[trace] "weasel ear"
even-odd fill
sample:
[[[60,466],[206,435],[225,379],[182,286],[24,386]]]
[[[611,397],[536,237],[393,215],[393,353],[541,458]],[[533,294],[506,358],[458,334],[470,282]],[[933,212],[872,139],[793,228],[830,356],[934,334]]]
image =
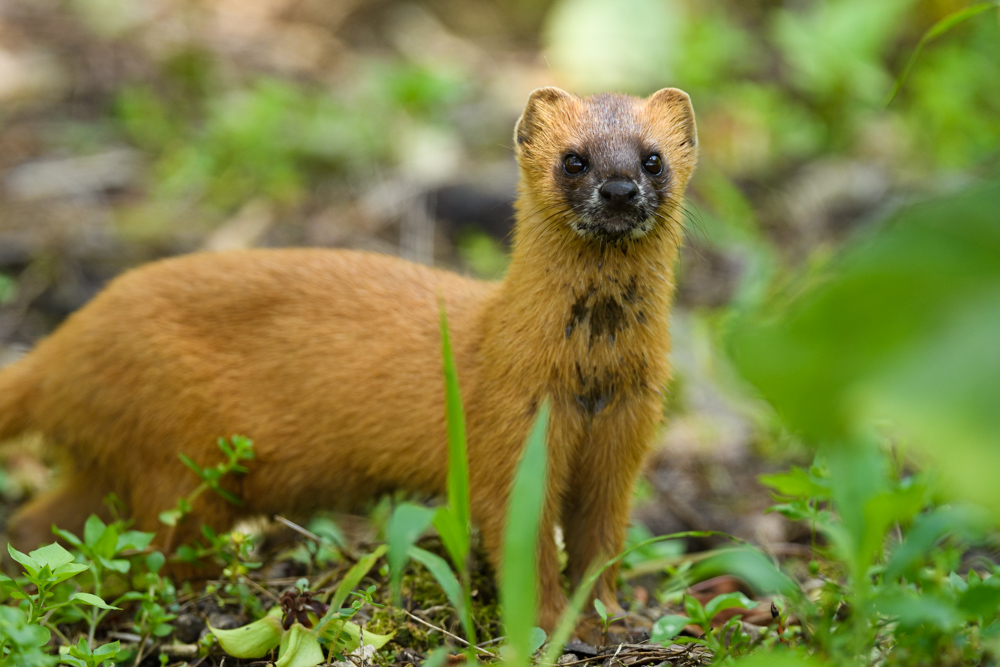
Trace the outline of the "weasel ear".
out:
[[[697,145],[697,133],[693,108],[688,94],[676,88],[665,88],[658,91],[647,98],[647,104],[654,114],[658,115],[662,114],[667,122],[677,128],[684,138],[681,142],[693,147]]]
[[[545,87],[536,89],[530,94],[524,110],[515,127],[514,136],[515,142],[518,147],[531,143],[534,137],[550,122],[552,111],[561,104],[570,101],[573,97],[568,93],[556,87]]]

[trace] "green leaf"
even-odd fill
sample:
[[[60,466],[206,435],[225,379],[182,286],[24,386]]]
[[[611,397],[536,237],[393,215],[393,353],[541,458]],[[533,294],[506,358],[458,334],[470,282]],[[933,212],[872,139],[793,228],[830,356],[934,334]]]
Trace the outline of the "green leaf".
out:
[[[364,630],[357,624],[351,621],[334,621],[322,630],[321,636],[330,641],[337,637],[342,643],[342,650],[346,653],[352,652],[361,646],[362,638],[364,645],[380,649],[397,634],[393,632],[387,635],[383,635]]]
[[[121,533],[117,542],[114,553],[117,554],[127,549],[133,549],[139,551],[146,549],[155,537],[155,533],[132,530]]]
[[[743,593],[739,591],[716,596],[707,602],[704,607],[705,614],[709,619],[713,619],[719,611],[728,608],[736,607],[744,609],[751,609],[759,604],[751,600]]]
[[[209,629],[219,642],[220,646],[230,655],[236,658],[249,659],[263,658],[267,653],[279,645],[282,639],[282,631],[280,615],[280,608],[276,607],[278,614],[269,614],[263,618],[247,625],[233,630],[226,630],[209,627]]]
[[[973,537],[983,533],[989,525],[989,516],[983,516],[986,512],[970,506],[947,506],[937,508],[916,518],[911,528],[906,533],[903,542],[895,549],[883,573],[883,579],[891,582],[904,575],[911,578],[925,561],[930,549],[940,538],[949,533],[957,533],[964,537]],[[962,587],[960,590],[965,590],[966,583],[959,577],[953,574]]]
[[[83,541],[73,534],[57,527],[53,526],[53,534],[62,539],[74,547],[78,549],[85,546]]]
[[[30,575],[37,575],[43,566],[28,555],[21,552],[13,548],[8,541],[7,548],[9,553],[14,560],[24,566]]]
[[[906,65],[896,80],[893,88],[885,101],[883,106],[889,106],[900,90],[926,44],[950,30],[957,25],[983,12],[1000,6],[1000,0],[994,0],[990,2],[985,2],[974,5],[952,12],[939,20],[925,32],[908,60]]]
[[[411,545],[410,552],[410,557],[423,565],[439,583],[449,600],[458,612],[459,618],[463,620],[463,625],[467,624],[470,620],[466,612],[465,599],[461,585],[446,561],[435,554]],[[467,633],[469,628],[465,628]]]
[[[83,537],[83,542],[89,547],[93,549],[104,533],[107,527],[106,525],[98,516],[91,514],[87,519],[84,526]]]
[[[178,457],[182,463],[195,473],[200,478],[204,480],[206,477],[206,470],[193,461],[190,457],[183,453],[179,453]]]
[[[547,639],[547,634],[541,627],[533,627],[531,631],[529,647],[531,655],[540,649]]]
[[[0,605],[0,637],[6,635],[16,644],[23,647],[39,647],[48,643],[51,637],[50,631],[46,628],[36,624],[29,623],[26,613],[19,608],[4,605]]]
[[[279,657],[274,667],[314,667],[325,661],[324,653],[316,636],[308,629],[298,623],[294,623],[281,639]]]
[[[799,467],[793,467],[788,472],[773,474],[766,474],[758,476],[760,483],[775,490],[780,495],[798,498],[807,498],[824,499],[829,496],[829,483],[824,480],[817,479],[808,471]]]
[[[925,407],[932,406],[930,389],[939,390],[948,398],[924,420],[937,422],[943,411],[956,423],[940,423],[934,432],[934,441],[949,433],[948,444],[963,441],[948,427],[962,426],[962,436],[973,435],[968,415],[982,415],[979,439],[997,432],[989,414],[1000,414],[998,392],[972,394],[973,385],[980,388],[996,367],[996,347],[983,349],[991,330],[985,313],[964,323],[964,334],[976,348],[948,347],[931,341],[944,324],[953,323],[952,312],[971,301],[987,306],[989,293],[996,309],[996,291],[1000,285],[1000,230],[994,213],[1000,208],[1000,185],[932,201],[899,212],[876,234],[863,237],[844,248],[825,272],[824,280],[790,304],[777,300],[770,307],[746,314],[730,327],[729,345],[735,365],[775,407],[791,428],[815,442],[834,442],[865,429],[873,416],[886,416],[884,407],[872,403],[885,392],[878,380],[895,364],[912,363],[915,376],[922,360],[932,362],[921,377],[919,406],[907,401],[903,379],[892,383],[898,398],[891,403],[910,420],[920,418]],[[953,336],[941,344],[960,344],[963,328],[956,326]],[[948,362],[974,374],[964,379],[958,368],[946,376]],[[962,412],[960,396],[976,399]],[[980,463],[975,469],[996,469]]]
[[[691,571],[691,577],[696,580],[702,580],[721,574],[732,574],[747,582],[755,591],[767,593],[776,593],[796,601],[801,598],[801,592],[796,583],[783,573],[761,552],[748,546],[720,552],[695,565]]]
[[[685,609],[691,624],[697,625],[707,630],[710,624],[710,619],[705,612],[703,605],[694,597],[690,595],[685,595],[683,600]]]
[[[146,566],[149,571],[154,574],[158,573],[166,563],[166,558],[162,552],[155,551],[146,556]]]
[[[73,555],[63,547],[57,543],[53,543],[30,552],[30,556],[34,561],[43,566],[47,565],[54,570],[65,564],[72,563],[74,559]]]
[[[868,419],[889,418],[909,439],[915,454],[938,475],[944,487],[952,494],[988,508],[1000,517],[1000,490],[994,471],[1000,468],[1000,403],[1000,391],[996,391],[996,378],[1000,376],[1000,350],[996,332],[1000,330],[1000,280],[998,276],[992,289],[980,289],[976,297],[966,296],[949,308],[949,314],[933,333],[911,343],[904,354],[884,366],[879,374],[860,384],[853,396],[860,414]],[[1000,242],[997,242],[997,265],[1000,274]],[[994,205],[1000,206],[1000,195]]]
[[[448,646],[441,646],[432,650],[421,667],[445,667],[449,662],[449,655],[450,651]]]
[[[53,583],[58,583],[66,580],[90,568],[86,564],[69,563],[56,568],[51,574],[50,581]]]
[[[537,546],[544,502],[547,461],[547,438],[550,410],[550,404],[548,398],[542,402],[526,442],[523,454],[512,484],[505,536],[500,596],[503,612],[503,621],[511,652],[507,663],[516,667],[527,664],[530,656],[531,632],[537,613]]]
[[[469,550],[469,535],[467,530],[461,525],[460,521],[449,506],[442,506],[437,508],[434,516],[433,523],[456,569],[462,571],[466,566],[466,561]]]
[[[121,649],[120,642],[116,640],[115,642],[99,646],[93,651],[93,655],[98,656],[105,656],[112,657],[118,653]]]
[[[362,558],[349,570],[346,576],[342,579],[329,603],[331,610],[338,610],[349,596],[350,592],[354,590],[375,564],[386,552],[388,546],[380,545],[373,552]]]
[[[158,516],[159,521],[165,525],[170,526],[176,526],[183,516],[181,510],[176,509],[162,511]]]
[[[599,616],[603,622],[607,623],[608,617],[607,609],[603,602],[599,599],[595,598],[593,601],[593,605]]]
[[[455,564],[462,572],[465,568],[465,556],[468,552],[470,525],[470,506],[469,483],[465,420],[460,389],[455,361],[450,339],[443,297],[439,297],[440,322],[446,403],[446,418],[448,442],[448,469],[447,486],[448,504],[455,518],[452,538],[454,551],[449,550],[452,555],[461,554],[461,560]],[[464,549],[459,549],[459,545],[464,545]]]
[[[686,616],[680,615],[668,615],[662,617],[655,622],[652,628],[650,641],[667,647],[672,641],[683,629],[687,625],[692,623],[692,619]]]
[[[411,503],[401,503],[393,512],[387,524],[386,533],[388,548],[388,562],[390,569],[392,591],[398,607],[400,603],[400,593],[401,579],[409,554],[410,548],[431,523],[434,513],[431,509]]]
[[[963,620],[958,610],[951,602],[929,594],[917,595],[894,591],[881,594],[875,601],[875,608],[880,613],[893,618],[904,628],[917,629],[929,625],[943,632],[953,631],[961,625]]]
[[[1000,586],[984,584],[970,586],[960,597],[957,603],[958,608],[969,618],[981,622],[996,618],[1000,609]]]
[[[753,655],[738,659],[733,662],[734,667],[823,667],[829,663],[823,662],[814,657],[806,655],[804,651],[796,649],[786,649],[782,646],[770,651],[757,650]]]
[[[105,569],[125,574],[130,570],[131,564],[127,559],[110,559],[103,556],[98,556],[97,559]]]
[[[70,601],[74,601],[104,609],[111,610],[116,610],[121,608],[109,605],[104,600],[97,596],[89,593],[77,592],[72,595],[69,599]]]

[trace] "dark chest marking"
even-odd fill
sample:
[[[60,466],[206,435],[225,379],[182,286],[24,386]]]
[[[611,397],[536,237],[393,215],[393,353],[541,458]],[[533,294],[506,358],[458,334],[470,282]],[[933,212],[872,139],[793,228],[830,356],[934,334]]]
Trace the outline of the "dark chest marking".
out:
[[[624,281],[610,277],[601,290],[591,284],[571,302],[564,334],[568,342],[575,336],[585,336],[587,355],[576,362],[574,395],[581,410],[591,417],[603,412],[623,394],[646,390],[656,383],[648,377],[650,373],[646,349],[620,349],[612,356],[608,355],[622,331],[633,326],[647,327],[647,319],[644,309],[644,300],[637,279],[633,276]],[[604,362],[599,364],[591,356],[591,352],[599,353]]]
[[[593,348],[594,344],[602,338],[613,346],[619,332],[635,323],[646,326],[647,319],[644,311],[638,307],[644,299],[640,294],[636,278],[632,276],[624,283],[615,278],[610,278],[611,288],[599,291],[592,283],[582,294],[578,294],[570,307],[565,330],[565,336],[568,341],[579,328],[588,328],[589,347]]]

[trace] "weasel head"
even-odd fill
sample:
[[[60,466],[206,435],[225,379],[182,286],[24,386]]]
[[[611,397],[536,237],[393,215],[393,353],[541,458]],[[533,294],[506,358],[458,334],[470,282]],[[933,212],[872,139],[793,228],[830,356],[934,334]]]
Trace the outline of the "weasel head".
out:
[[[533,91],[513,133],[521,176],[522,204],[536,210],[522,210],[522,217],[539,214],[546,224],[560,225],[582,237],[602,242],[641,239],[659,226],[677,224],[674,215],[696,162],[697,144],[694,114],[688,95],[677,89],[665,88],[644,99],[618,94],[601,94],[581,99],[552,86]]]

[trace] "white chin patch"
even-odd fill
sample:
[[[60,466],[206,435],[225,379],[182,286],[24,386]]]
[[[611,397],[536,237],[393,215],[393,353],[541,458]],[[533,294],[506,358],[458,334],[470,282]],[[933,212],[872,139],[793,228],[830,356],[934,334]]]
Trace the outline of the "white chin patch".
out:
[[[636,225],[626,233],[617,238],[624,238],[639,239],[643,237],[651,231],[655,223],[654,217],[648,217]],[[580,226],[577,220],[573,220],[569,225],[577,235],[583,238],[592,238],[601,236],[601,234],[593,229]]]
[[[629,236],[634,239],[640,238],[646,235],[652,228],[655,221],[651,218],[646,218],[637,225],[629,232]]]

